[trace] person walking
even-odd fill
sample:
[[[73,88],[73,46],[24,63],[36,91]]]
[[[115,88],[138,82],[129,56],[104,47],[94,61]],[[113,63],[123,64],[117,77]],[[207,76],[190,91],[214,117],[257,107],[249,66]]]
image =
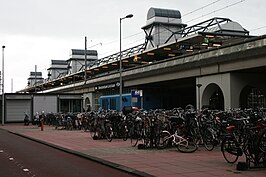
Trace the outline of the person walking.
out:
[[[25,113],[24,121],[24,125],[27,126],[28,126],[30,121],[29,118],[28,114],[25,112],[24,115]]]

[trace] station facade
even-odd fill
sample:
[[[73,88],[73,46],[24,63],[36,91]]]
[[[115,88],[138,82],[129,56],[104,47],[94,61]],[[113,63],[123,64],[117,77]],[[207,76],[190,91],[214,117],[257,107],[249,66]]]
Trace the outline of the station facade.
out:
[[[227,18],[213,18],[189,27],[182,23],[181,14],[178,10],[173,10],[153,8],[148,10],[147,19],[147,24],[142,28],[146,36],[144,43],[131,48],[100,59],[96,58],[88,65],[85,65],[86,61],[79,57],[80,61],[80,69],[74,72],[64,72],[67,74],[44,80],[42,84],[31,85],[25,89],[19,91],[15,94],[40,94],[52,95],[60,94],[69,95],[74,94],[81,106],[76,112],[104,109],[113,109],[120,110],[120,91],[119,93],[120,82],[119,63],[121,58],[122,68],[122,86],[123,90],[122,97],[123,106],[135,106],[145,109],[170,109],[178,107],[184,108],[187,104],[192,104],[198,109],[205,107],[212,109],[226,110],[232,108],[248,108],[265,107],[266,101],[265,97],[266,91],[266,36],[251,36],[248,31],[239,24]],[[87,51],[79,50],[80,55],[87,55]],[[67,64],[65,70],[72,69]]]

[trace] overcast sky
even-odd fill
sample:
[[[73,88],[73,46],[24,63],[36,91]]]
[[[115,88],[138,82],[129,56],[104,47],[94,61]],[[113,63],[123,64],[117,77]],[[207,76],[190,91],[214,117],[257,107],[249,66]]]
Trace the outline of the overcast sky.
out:
[[[266,0],[160,0],[74,0],[0,0],[0,46],[5,45],[4,55],[5,61],[4,69],[5,81],[5,92],[10,94],[13,88],[13,92],[23,89],[27,86],[27,80],[31,71],[35,71],[35,65],[37,65],[37,71],[42,72],[43,77],[47,79],[47,68],[50,67],[52,59],[61,60],[68,60],[70,49],[84,49],[84,39],[87,35],[88,43],[88,49],[93,49],[98,51],[99,58],[101,58],[119,51],[119,18],[133,13],[134,18],[122,20],[122,45],[124,49],[137,45],[144,42],[144,33],[141,29],[146,23],[147,13],[150,7],[180,10],[182,17],[182,22],[190,26],[214,17],[221,17],[228,18],[241,24],[245,29],[249,30],[251,35],[262,35],[266,34],[266,14],[265,10],[266,4]],[[11,81],[13,79],[13,87]]]

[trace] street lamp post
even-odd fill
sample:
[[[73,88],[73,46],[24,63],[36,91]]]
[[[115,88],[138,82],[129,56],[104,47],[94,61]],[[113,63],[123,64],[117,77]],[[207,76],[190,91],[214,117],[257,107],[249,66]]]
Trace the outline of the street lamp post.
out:
[[[84,81],[85,84],[87,80],[87,70],[86,72],[87,66],[87,38],[85,35],[85,49],[84,53],[85,61],[85,65],[84,69],[85,67],[84,72],[84,79],[85,83]]]
[[[85,62],[84,67],[85,65],[84,70],[84,84],[86,84],[87,78],[87,69],[88,65],[87,58],[87,49],[90,48],[94,47],[98,45],[102,45],[102,43],[101,42],[91,46],[87,47],[87,36],[85,36],[85,48],[84,52]]]
[[[5,113],[4,108],[5,107],[4,104],[4,52],[5,46],[2,46],[2,125],[4,125],[4,118],[5,114],[3,113]]]
[[[120,65],[119,74],[119,78],[120,82],[119,80],[120,84],[119,88],[120,104],[120,111],[122,111],[122,105],[123,107],[122,100],[122,83],[123,85],[122,80],[122,37],[121,26],[122,20],[127,18],[131,18],[134,16],[131,14],[128,15],[122,18],[120,18],[120,56],[119,67]]]
[[[199,84],[196,85],[198,89],[198,109],[200,112],[200,87],[203,85],[199,83]]]

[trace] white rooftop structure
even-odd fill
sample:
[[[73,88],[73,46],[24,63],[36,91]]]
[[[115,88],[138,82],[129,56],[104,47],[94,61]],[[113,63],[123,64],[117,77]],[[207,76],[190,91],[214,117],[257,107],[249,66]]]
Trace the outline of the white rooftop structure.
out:
[[[70,58],[67,60],[69,69],[69,74],[72,74],[82,70],[83,69],[85,69],[85,50],[77,49],[71,49],[70,54]],[[98,59],[98,55],[97,50],[86,50],[87,67],[91,62],[93,62]]]
[[[172,42],[176,40],[176,39],[180,37],[180,35],[176,34],[174,39],[173,37],[170,41],[165,41],[172,35],[173,31],[177,31],[187,26],[184,24],[182,24],[181,15],[180,11],[176,10],[165,9],[155,8],[150,8],[147,14],[147,19],[146,24],[142,29],[144,30],[146,37],[145,41],[146,40],[147,44],[146,49],[149,49],[154,48],[166,43],[167,42]]]

